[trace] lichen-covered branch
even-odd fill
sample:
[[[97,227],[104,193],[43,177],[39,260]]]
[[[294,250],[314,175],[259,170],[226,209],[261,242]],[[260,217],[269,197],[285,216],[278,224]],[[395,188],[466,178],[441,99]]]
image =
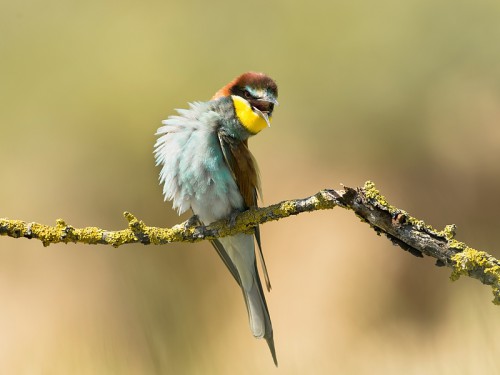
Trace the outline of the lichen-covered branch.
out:
[[[437,266],[449,266],[452,270],[451,279],[456,280],[463,275],[478,279],[483,283],[492,286],[495,304],[500,304],[500,261],[485,252],[476,250],[455,239],[455,225],[449,225],[439,232],[422,221],[412,217],[406,212],[390,205],[378,191],[372,182],[368,181],[362,188],[352,188],[346,187],[342,190],[323,190],[308,198],[289,200],[263,208],[253,208],[239,214],[232,220],[221,220],[206,226],[196,224],[196,220],[190,220],[169,228],[147,227],[145,223],[126,211],[124,215],[128,222],[128,228],[116,232],[93,227],[75,228],[58,218],[55,226],[50,226],[18,220],[0,219],[0,235],[17,238],[40,239],[44,246],[57,243],[109,244],[115,247],[131,243],[153,244],[158,245],[176,242],[194,242],[213,239],[243,232],[251,232],[256,225],[277,220],[302,213],[338,207],[352,210],[363,221],[368,223],[379,234],[383,233],[394,243],[416,256],[426,255],[435,258]]]

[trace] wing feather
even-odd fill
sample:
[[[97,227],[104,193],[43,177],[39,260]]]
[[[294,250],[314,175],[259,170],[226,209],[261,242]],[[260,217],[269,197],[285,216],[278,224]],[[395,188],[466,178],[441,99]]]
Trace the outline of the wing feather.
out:
[[[219,134],[219,140],[225,161],[231,172],[245,203],[246,208],[257,207],[258,196],[262,196],[261,192],[259,174],[257,164],[253,156],[248,148],[248,144],[246,140],[242,142],[233,140],[232,138]],[[259,227],[257,226],[254,233],[258,246],[259,257],[265,280],[268,291],[272,290],[269,277],[262,250]]]

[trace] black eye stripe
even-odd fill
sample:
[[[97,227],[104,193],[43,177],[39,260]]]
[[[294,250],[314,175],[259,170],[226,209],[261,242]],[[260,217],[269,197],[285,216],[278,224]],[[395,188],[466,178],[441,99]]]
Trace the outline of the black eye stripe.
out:
[[[242,87],[238,86],[234,86],[230,91],[232,95],[236,95],[246,99],[256,99],[249,91]]]

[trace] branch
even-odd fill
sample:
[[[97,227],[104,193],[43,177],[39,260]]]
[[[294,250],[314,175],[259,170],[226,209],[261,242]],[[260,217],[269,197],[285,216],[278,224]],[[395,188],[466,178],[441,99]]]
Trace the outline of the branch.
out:
[[[210,240],[243,232],[251,233],[256,225],[277,220],[302,213],[339,207],[352,210],[362,221],[366,222],[379,234],[383,233],[395,244],[414,255],[421,257],[425,255],[435,258],[437,266],[446,266],[452,269],[451,279],[456,280],[463,275],[478,279],[483,283],[492,287],[494,296],[493,303],[500,305],[500,261],[485,252],[476,250],[455,239],[455,225],[449,225],[439,232],[422,221],[412,217],[406,212],[390,205],[378,191],[372,182],[368,181],[362,188],[354,188],[344,187],[344,190],[323,190],[307,198],[290,200],[262,208],[252,208],[237,215],[234,222],[226,219],[215,222],[207,226],[194,225],[195,221],[191,219],[170,228],[149,227],[129,212],[123,214],[128,221],[128,228],[116,232],[93,227],[89,227],[78,229],[66,224],[64,220],[58,219],[55,226],[49,226],[37,223],[29,223],[19,220],[0,219],[0,235],[17,238],[40,239],[44,246],[57,243],[109,244],[115,247],[131,243],[136,243],[160,245],[175,242],[197,242],[203,240]]]

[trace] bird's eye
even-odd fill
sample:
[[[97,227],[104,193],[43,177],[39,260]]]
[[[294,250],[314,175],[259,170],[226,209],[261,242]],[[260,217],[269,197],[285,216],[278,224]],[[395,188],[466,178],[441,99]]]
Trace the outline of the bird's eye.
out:
[[[247,100],[248,99],[252,98],[252,96],[249,92],[245,90],[244,92],[244,96]]]

